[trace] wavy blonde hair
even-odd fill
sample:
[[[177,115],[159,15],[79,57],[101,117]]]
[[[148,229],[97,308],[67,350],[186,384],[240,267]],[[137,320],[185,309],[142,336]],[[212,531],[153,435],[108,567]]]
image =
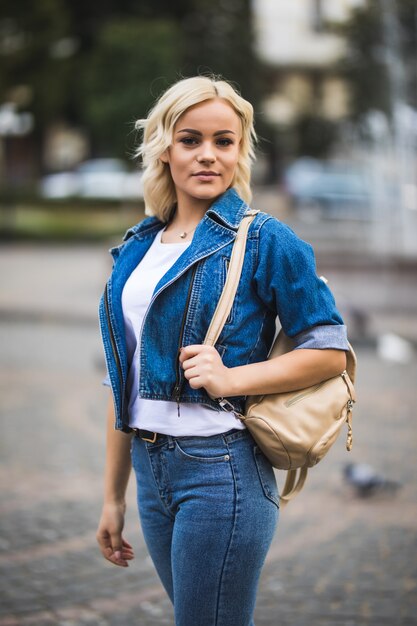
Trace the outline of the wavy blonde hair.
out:
[[[248,204],[253,196],[250,188],[251,166],[255,158],[254,148],[257,137],[254,129],[252,105],[247,101],[226,81],[204,76],[196,76],[178,81],[164,92],[150,111],[147,118],[137,120],[135,128],[143,131],[143,139],[134,156],[142,157],[144,171],[142,179],[146,214],[156,216],[164,222],[169,220],[176,197],[175,189],[168,164],[161,162],[160,157],[172,143],[174,126],[182,114],[190,107],[211,99],[220,98],[229,103],[240,118],[242,131],[238,162],[231,185]]]

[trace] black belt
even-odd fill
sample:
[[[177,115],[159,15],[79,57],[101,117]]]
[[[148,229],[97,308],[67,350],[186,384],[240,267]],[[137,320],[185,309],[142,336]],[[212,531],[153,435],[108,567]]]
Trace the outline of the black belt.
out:
[[[155,443],[159,435],[159,433],[138,428],[134,428],[135,435],[143,440],[148,442],[151,443]]]

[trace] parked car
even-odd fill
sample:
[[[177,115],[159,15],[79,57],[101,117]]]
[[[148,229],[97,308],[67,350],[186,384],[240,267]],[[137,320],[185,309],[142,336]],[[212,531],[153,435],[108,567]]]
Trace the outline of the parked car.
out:
[[[101,158],[86,161],[82,163],[72,172],[64,172],[47,175],[41,180],[40,187],[41,194],[44,198],[57,199],[63,199],[71,197],[106,199],[139,199],[143,197],[142,182],[142,175],[140,171],[131,172],[122,160],[110,158]]]
[[[62,199],[77,196],[79,191],[79,186],[77,174],[73,172],[60,172],[43,177],[40,183],[40,193],[42,197],[50,199]]]
[[[362,219],[369,217],[371,205],[371,190],[369,180],[365,172],[349,163],[328,163],[308,158],[300,158],[287,168],[284,179],[287,192],[295,209],[301,212],[307,217],[309,212],[312,217],[352,217]]]

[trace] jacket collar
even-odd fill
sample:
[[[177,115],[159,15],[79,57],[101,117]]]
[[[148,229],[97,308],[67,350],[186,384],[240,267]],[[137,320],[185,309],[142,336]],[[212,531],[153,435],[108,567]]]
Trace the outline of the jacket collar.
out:
[[[139,223],[132,227],[127,230],[123,238],[124,242],[130,238],[135,235],[143,234],[147,232],[152,232],[161,229],[165,224],[155,216],[150,216],[152,217],[147,217]]]
[[[244,214],[250,208],[238,194],[234,188],[229,188],[220,196],[214,202],[207,211],[203,219],[210,219],[215,222],[220,222],[229,229],[236,230]],[[146,218],[141,222],[127,231],[123,239],[125,241],[134,235],[151,231],[158,230],[164,226],[164,222],[153,216]]]
[[[234,188],[230,188],[219,197],[216,200],[209,208],[206,213],[207,216],[215,221],[221,221],[226,226],[236,231],[244,214],[250,208],[238,194]]]

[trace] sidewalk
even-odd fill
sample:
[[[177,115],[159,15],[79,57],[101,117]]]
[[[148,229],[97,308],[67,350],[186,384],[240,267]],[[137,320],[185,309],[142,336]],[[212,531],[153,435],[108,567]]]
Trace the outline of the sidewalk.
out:
[[[2,435],[0,442],[1,528],[0,551],[1,589],[0,626],[31,625],[155,626],[172,623],[172,611],[146,552],[136,517],[134,483],[129,486],[126,537],[133,543],[137,557],[128,570],[119,570],[101,559],[94,537],[101,506],[106,391],[100,386],[103,364],[96,315],[98,298],[111,264],[104,245],[67,247],[22,245],[4,247],[0,252],[1,281],[0,292],[0,380]],[[282,512],[280,524],[262,576],[256,614],[256,626],[409,626],[417,624],[417,560],[417,473],[414,459],[417,440],[415,423],[417,358],[404,366],[379,360],[371,344],[358,344],[359,367],[357,388],[359,401],[354,413],[354,449],[347,455],[342,436],[325,460],[312,470],[304,492]],[[384,332],[386,321],[408,326],[414,334],[415,277],[392,274],[381,281],[365,268],[362,272],[336,271],[325,271],[335,292],[350,304],[366,304]],[[384,475],[403,484],[396,494],[383,494],[367,499],[358,498],[342,478],[343,465],[347,462],[367,462]]]

